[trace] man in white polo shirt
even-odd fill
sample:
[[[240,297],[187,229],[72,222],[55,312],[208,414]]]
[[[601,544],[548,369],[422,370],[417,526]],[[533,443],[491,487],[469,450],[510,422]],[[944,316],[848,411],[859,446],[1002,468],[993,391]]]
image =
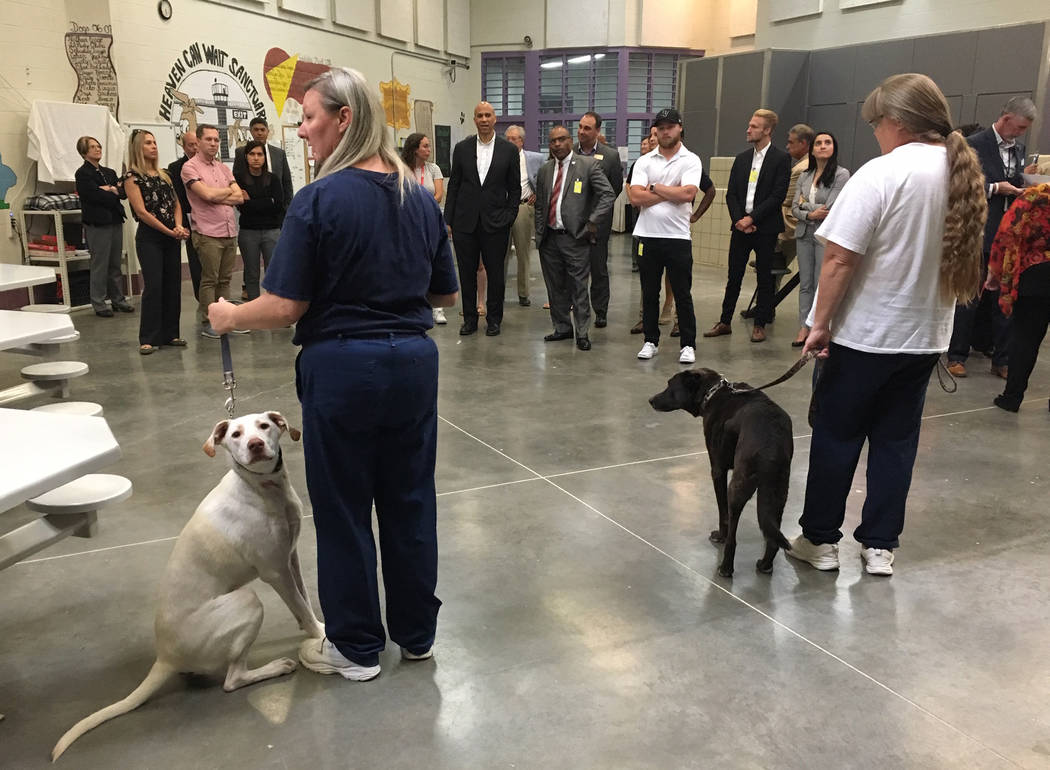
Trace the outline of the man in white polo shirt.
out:
[[[682,121],[678,111],[670,107],[659,112],[653,122],[659,147],[638,159],[634,167],[630,190],[631,203],[641,209],[633,233],[637,239],[636,256],[642,284],[644,344],[637,357],[643,360],[651,359],[658,350],[660,331],[658,326],[660,293],[663,273],[666,268],[677,308],[681,348],[679,362],[685,364],[695,363],[696,323],[691,293],[692,259],[690,224],[693,203],[701,181],[702,165],[698,156],[686,149],[682,142]]]

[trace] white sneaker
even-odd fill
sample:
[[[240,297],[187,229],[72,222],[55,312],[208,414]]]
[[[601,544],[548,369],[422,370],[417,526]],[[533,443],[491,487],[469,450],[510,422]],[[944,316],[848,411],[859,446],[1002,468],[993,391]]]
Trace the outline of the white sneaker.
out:
[[[248,329],[233,329],[230,333],[243,335],[244,334],[250,334],[252,330]]]
[[[637,359],[646,360],[652,359],[654,355],[658,352],[658,346],[650,342],[645,342],[637,355]]]
[[[433,308],[433,319],[434,323],[439,325],[443,325],[447,324],[447,319],[443,308]]]
[[[865,569],[869,574],[878,575],[893,575],[893,570],[892,566],[894,559],[893,550],[870,548],[861,548],[861,555],[865,563]]]
[[[427,660],[433,657],[433,649],[432,647],[423,653],[418,655],[411,652],[405,648],[401,648],[401,655],[404,660],[415,661]]]
[[[811,564],[816,569],[826,571],[839,569],[838,546],[834,544],[813,544],[801,534],[790,540],[791,549],[785,552],[788,556]]]
[[[691,364],[695,363],[695,351],[693,347],[689,346],[683,346],[680,351],[679,363],[684,364]]]
[[[367,681],[373,679],[380,674],[380,665],[368,667],[355,664],[344,656],[340,652],[326,637],[320,640],[311,638],[303,641],[299,649],[299,659],[303,666],[314,672],[322,674],[339,674],[348,680],[357,681]]]

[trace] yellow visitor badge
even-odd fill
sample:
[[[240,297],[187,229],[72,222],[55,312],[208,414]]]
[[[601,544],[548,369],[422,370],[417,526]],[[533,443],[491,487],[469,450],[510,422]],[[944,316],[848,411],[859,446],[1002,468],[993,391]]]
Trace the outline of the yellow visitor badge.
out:
[[[758,178],[758,172],[756,169],[752,169],[749,176],[749,182],[757,182]]]
[[[597,160],[603,160],[604,157],[603,154],[595,154],[593,157]]]
[[[643,250],[644,244],[640,242],[638,245],[638,256],[642,256],[643,254]]]
[[[573,192],[577,194],[582,193],[582,180],[575,180],[573,187]]]

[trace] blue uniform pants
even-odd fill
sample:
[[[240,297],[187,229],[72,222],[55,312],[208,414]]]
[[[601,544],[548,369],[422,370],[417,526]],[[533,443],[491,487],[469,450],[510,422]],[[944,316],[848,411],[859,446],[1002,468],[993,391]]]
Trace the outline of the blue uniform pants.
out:
[[[375,666],[385,643],[378,589],[377,562],[371,511],[374,502],[378,523],[389,634],[394,643],[418,655],[432,646],[440,602],[435,595],[437,571],[436,498],[434,477],[436,456],[438,353],[432,339],[421,333],[365,338],[339,338],[306,345],[297,360],[297,387],[302,406],[307,481],[317,534],[318,560],[318,588],[327,636],[345,657],[362,666]]]

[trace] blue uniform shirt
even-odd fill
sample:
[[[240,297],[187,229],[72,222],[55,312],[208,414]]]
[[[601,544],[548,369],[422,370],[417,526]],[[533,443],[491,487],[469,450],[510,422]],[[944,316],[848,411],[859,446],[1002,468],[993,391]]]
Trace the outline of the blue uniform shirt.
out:
[[[371,336],[376,334],[424,332],[434,325],[426,294],[453,294],[459,288],[443,215],[432,195],[414,183],[400,204],[396,175],[351,168],[320,179],[298,191],[289,208],[263,286],[269,292],[288,299],[310,302],[310,307],[297,324],[294,345],[342,336]]]

